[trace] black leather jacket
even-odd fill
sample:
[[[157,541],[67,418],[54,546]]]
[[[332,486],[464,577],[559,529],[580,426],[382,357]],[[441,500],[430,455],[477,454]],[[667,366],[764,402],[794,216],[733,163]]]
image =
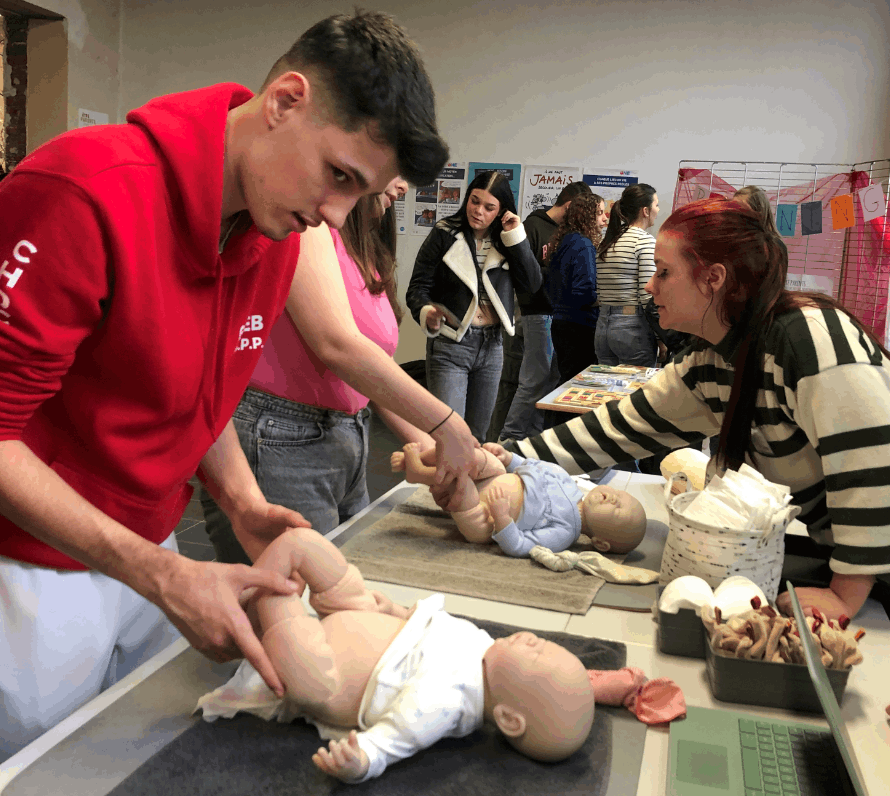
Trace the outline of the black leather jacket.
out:
[[[478,279],[482,279],[495,311],[508,334],[514,335],[514,290],[535,293],[542,284],[541,269],[531,250],[522,224],[500,236],[508,254],[506,258],[492,245],[480,276],[477,270],[473,236],[468,239],[452,221],[444,220],[437,223],[420,248],[406,295],[406,302],[411,313],[429,338],[440,334],[459,343],[470,326],[478,306]],[[437,332],[430,331],[426,325],[427,308],[434,302],[444,306],[449,316]]]

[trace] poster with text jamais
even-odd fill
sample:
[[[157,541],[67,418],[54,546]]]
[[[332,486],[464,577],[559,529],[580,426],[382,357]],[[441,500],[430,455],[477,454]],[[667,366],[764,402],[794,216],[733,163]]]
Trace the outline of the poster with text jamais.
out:
[[[467,163],[449,162],[443,168],[434,183],[428,186],[419,186],[414,189],[414,216],[412,230],[414,234],[427,235],[432,227],[440,220],[456,213],[460,207],[466,186]]]
[[[486,171],[496,171],[502,173],[508,180],[512,191],[517,209],[519,208],[519,203],[520,181],[522,169],[521,164],[490,163],[492,162],[469,162],[468,183],[471,183],[478,173]]]
[[[584,167],[583,181],[589,185],[594,194],[601,196],[605,201],[605,208],[607,215],[611,210],[612,205],[620,198],[622,193],[627,186],[638,183],[639,179],[636,171],[624,169],[619,170],[611,169],[602,169],[594,167]]]
[[[555,204],[556,199],[562,189],[572,182],[580,180],[582,169],[578,166],[556,166],[524,165],[522,179],[522,202],[519,215],[523,221],[535,210],[549,207]]]

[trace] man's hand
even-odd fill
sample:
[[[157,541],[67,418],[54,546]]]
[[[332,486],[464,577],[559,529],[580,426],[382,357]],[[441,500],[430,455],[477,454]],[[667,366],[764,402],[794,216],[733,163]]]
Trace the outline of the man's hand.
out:
[[[509,232],[516,228],[520,223],[519,217],[508,210],[502,214],[502,227],[504,231]]]
[[[280,697],[284,695],[284,687],[240,603],[242,595],[246,590],[259,587],[281,595],[291,595],[298,592],[299,586],[282,575],[265,569],[257,569],[240,564],[234,565],[196,561],[171,553],[171,564],[164,569],[154,601],[195,648],[211,660],[221,662],[243,657],[248,659],[269,687]]]
[[[509,466],[512,461],[513,454],[505,450],[503,446],[497,443],[491,442],[487,442],[482,445],[482,448],[493,455],[503,464],[505,468]]]
[[[343,781],[356,781],[367,774],[370,762],[365,752],[359,748],[356,731],[352,730],[347,738],[339,740],[330,740],[329,749],[322,747],[312,756],[313,763],[322,771]]]
[[[236,536],[251,560],[255,561],[268,545],[289,528],[296,527],[310,528],[311,524],[298,512],[280,505],[268,503],[264,498],[257,498],[246,507],[226,511]]]

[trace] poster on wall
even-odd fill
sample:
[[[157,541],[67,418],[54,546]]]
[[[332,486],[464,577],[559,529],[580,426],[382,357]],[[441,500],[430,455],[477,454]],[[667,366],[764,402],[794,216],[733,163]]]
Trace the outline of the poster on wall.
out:
[[[787,273],[786,277],[785,286],[785,290],[796,291],[819,292],[831,296],[833,295],[834,281],[831,277],[820,275],[797,273]]]
[[[105,125],[109,124],[109,114],[101,112],[80,108],[78,110],[78,128],[100,125]]]
[[[466,186],[467,163],[448,162],[432,185],[414,187],[414,218],[412,229],[414,234],[426,235],[438,221],[457,212],[461,204]]]
[[[406,208],[407,204],[406,200],[406,196],[402,196],[394,201],[392,206],[397,234],[407,234]]]
[[[522,168],[520,164],[490,163],[492,162],[473,162],[469,163],[468,183],[472,181],[479,172],[488,171],[496,171],[502,173],[508,179],[514,198],[515,205],[519,208],[519,197]]]
[[[535,210],[549,207],[554,204],[559,193],[571,182],[580,180],[582,168],[575,166],[555,166],[527,165],[523,168],[522,179],[522,202],[519,215],[523,221]]]
[[[583,176],[583,181],[590,186],[592,192],[604,198],[606,213],[610,213],[612,205],[620,198],[626,186],[639,183],[637,171],[624,169],[619,170],[590,167],[586,167]]]

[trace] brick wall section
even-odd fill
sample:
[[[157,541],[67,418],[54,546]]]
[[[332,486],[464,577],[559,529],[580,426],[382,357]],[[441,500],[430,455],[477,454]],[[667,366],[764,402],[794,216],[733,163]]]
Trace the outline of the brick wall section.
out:
[[[15,92],[14,96],[6,97],[5,109],[6,121],[6,166],[9,171],[25,157],[27,144],[26,107],[27,79],[27,40],[28,20],[24,17],[13,15],[4,15],[7,32],[6,59],[10,75],[10,83]]]

